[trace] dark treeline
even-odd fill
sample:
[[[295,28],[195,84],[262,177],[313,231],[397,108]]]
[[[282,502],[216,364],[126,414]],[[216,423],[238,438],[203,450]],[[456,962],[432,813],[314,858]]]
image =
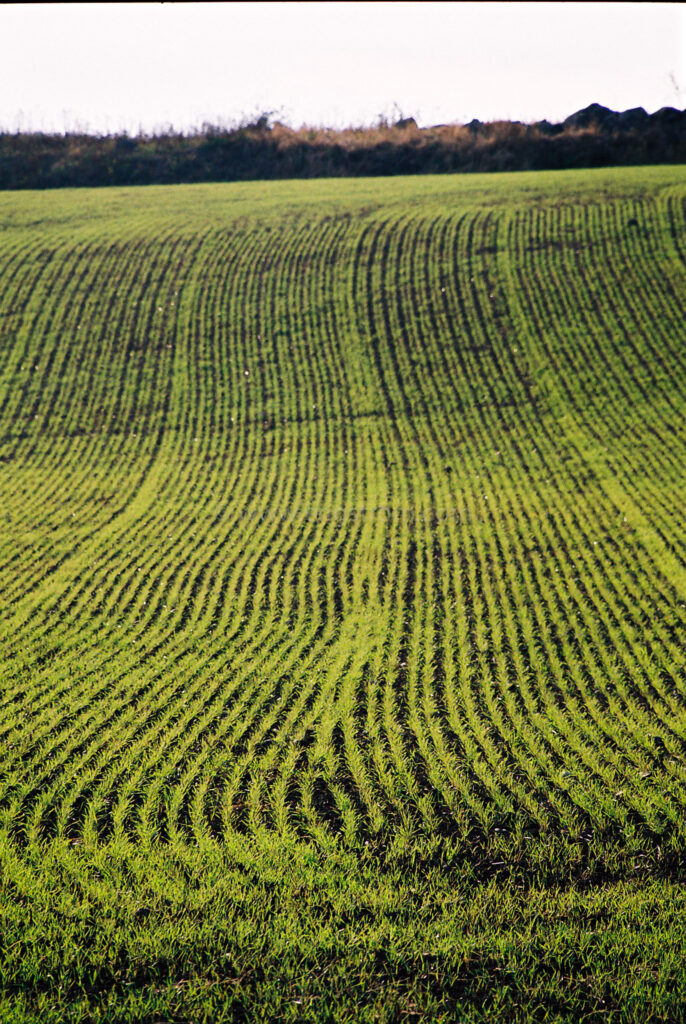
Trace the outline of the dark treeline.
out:
[[[195,132],[129,136],[88,134],[0,133],[0,189],[15,189],[345,176],[553,169],[686,162],[686,112],[667,107],[649,116],[642,108],[617,113],[594,103],[558,124],[507,122],[457,124],[419,128],[412,117],[371,127],[338,130],[318,128],[293,129],[264,116],[228,129],[205,125]]]

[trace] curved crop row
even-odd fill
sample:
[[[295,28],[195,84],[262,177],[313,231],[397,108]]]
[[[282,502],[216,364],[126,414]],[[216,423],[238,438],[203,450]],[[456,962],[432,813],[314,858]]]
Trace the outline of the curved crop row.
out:
[[[686,800],[686,530],[683,523],[686,361],[683,273],[684,189],[664,172],[626,171],[616,198],[570,174],[563,202],[552,184],[538,195],[500,183],[492,195],[464,193],[452,182],[425,184],[409,204],[406,184],[329,183],[330,205],[310,203],[296,190],[262,208],[255,188],[171,189],[72,232],[67,218],[39,231],[15,217],[0,239],[0,482],[4,528],[0,542],[0,740],[0,830],[15,855],[59,840],[94,850],[107,844],[194,847],[267,834],[358,847],[372,839],[491,836],[498,830],[532,836],[637,835],[683,843]],[[20,197],[27,222],[36,197]]]

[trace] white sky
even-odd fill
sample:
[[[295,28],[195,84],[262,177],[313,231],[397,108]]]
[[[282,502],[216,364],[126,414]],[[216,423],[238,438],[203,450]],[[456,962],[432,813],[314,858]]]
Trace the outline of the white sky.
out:
[[[170,124],[181,130],[206,121],[224,124],[268,109],[293,126],[371,124],[382,114],[391,117],[414,115],[421,124],[482,119],[558,120],[593,101],[619,110],[641,105],[651,112],[663,105],[686,107],[686,5],[658,3],[431,3],[265,2],[220,4],[12,4],[0,7],[0,127],[6,129],[119,131],[153,130]]]

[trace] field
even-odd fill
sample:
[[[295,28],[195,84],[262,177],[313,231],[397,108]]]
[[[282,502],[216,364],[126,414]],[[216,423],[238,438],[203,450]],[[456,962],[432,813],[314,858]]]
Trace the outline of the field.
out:
[[[678,1021],[686,1005],[686,417],[686,176],[681,166],[563,172],[0,193],[0,1021]]]

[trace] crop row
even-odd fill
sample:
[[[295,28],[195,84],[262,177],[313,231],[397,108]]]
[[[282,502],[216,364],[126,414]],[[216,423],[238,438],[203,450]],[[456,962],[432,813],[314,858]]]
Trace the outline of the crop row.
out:
[[[392,835],[473,837],[501,830],[544,837],[628,834],[682,840],[686,790],[686,528],[684,524],[684,189],[674,186],[619,198],[561,203],[384,202],[361,211],[290,208],[245,218],[189,216],[181,227],[158,200],[118,231],[60,221],[51,231],[7,230],[0,238],[0,472],[5,528],[0,539],[0,640],[5,683],[0,694],[0,829],[15,848],[39,847],[57,837],[91,849],[112,841],[181,847],[263,832],[355,846]]]

